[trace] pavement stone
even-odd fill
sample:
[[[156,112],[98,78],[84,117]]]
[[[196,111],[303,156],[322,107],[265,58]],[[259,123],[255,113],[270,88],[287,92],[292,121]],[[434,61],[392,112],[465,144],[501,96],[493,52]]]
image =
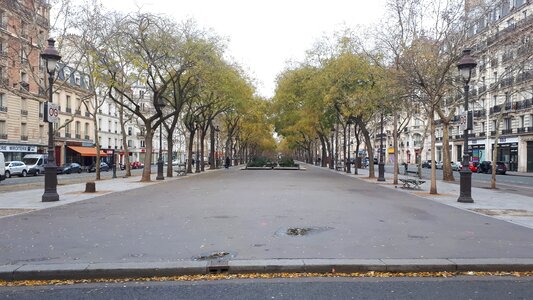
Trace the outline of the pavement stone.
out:
[[[376,259],[333,259],[304,259],[305,271],[315,273],[332,273],[330,272],[345,273],[364,272],[373,271],[381,271],[383,272],[387,270],[386,264],[382,260]]]
[[[484,258],[474,259],[461,259],[455,258],[453,259],[448,259],[452,262],[457,265],[457,271],[484,271],[488,272],[503,271],[533,271],[533,258],[496,258],[488,259]]]
[[[14,271],[13,276],[13,280],[44,280],[52,278],[55,279],[81,279],[85,278],[86,271],[89,265],[90,264],[70,264],[30,264],[24,265]]]
[[[305,272],[305,268],[304,261],[300,259],[265,259],[261,260],[233,260],[228,263],[230,273],[268,273],[291,272]]]
[[[17,264],[15,265],[0,265],[0,280],[10,281],[14,280],[14,272],[18,269],[24,265],[20,264]]]
[[[386,266],[386,271],[391,272],[440,272],[447,271],[451,272],[456,271],[457,268],[456,264],[449,260],[445,259],[380,259]]]

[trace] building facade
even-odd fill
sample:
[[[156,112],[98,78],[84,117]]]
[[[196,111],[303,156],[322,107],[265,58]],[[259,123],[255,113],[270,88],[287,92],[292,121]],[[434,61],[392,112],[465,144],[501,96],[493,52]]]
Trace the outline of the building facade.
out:
[[[41,50],[48,36],[49,26],[49,11],[50,7],[45,0],[2,0],[0,4],[0,152],[4,153],[6,160],[20,160],[25,154],[46,152],[47,133],[43,119],[43,102],[47,101],[44,88],[44,69],[40,57]]]

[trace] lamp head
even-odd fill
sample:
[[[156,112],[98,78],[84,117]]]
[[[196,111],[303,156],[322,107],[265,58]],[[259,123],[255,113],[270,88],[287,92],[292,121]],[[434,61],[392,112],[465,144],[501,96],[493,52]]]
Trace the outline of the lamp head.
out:
[[[457,66],[464,81],[468,83],[470,81],[471,77],[472,71],[477,65],[476,61],[475,60],[471,55],[471,49],[466,49],[464,50],[463,51],[463,56],[458,63]]]
[[[48,73],[54,73],[57,65],[57,63],[61,58],[60,54],[59,53],[55,47],[55,41],[53,38],[49,38],[51,39],[48,39],[48,45],[46,49],[41,53],[41,57],[46,61],[46,65]]]

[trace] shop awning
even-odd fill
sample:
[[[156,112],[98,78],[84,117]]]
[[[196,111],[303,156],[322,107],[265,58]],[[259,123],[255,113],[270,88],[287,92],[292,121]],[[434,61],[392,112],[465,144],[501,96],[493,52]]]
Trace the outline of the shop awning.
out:
[[[92,157],[96,156],[96,147],[91,147],[73,146],[67,146],[72,150],[77,152],[83,157]],[[107,155],[104,151],[100,151],[100,156],[107,156]]]

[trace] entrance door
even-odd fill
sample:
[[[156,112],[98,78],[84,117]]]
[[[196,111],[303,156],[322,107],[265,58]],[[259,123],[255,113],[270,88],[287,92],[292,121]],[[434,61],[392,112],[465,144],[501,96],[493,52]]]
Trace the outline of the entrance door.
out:
[[[527,142],[527,171],[529,172],[533,172],[533,142]]]

